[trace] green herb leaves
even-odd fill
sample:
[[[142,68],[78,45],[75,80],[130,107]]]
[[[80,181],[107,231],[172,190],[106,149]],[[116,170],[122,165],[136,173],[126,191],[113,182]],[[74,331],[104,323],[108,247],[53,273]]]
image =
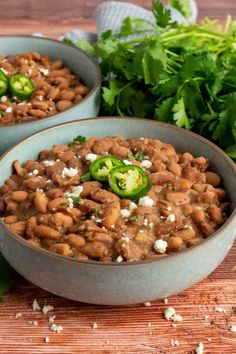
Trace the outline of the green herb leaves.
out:
[[[85,143],[86,139],[87,138],[81,135],[79,135],[72,140],[75,141],[76,141],[80,143],[81,145]]]

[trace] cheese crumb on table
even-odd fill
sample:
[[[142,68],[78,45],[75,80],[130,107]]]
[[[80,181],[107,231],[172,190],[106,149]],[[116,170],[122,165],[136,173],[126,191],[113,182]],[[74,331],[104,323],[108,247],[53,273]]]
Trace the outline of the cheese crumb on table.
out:
[[[42,311],[45,315],[46,314],[51,311],[54,310],[54,307],[50,305],[44,305],[42,309]]]
[[[170,342],[172,347],[177,346],[179,346],[179,341],[177,340],[171,339]]]
[[[61,325],[57,325],[54,323],[53,323],[50,328],[50,330],[55,332],[60,333],[62,330],[63,332],[63,327]]]
[[[151,305],[151,302],[145,302],[144,305],[146,307],[151,307],[152,303]]]
[[[95,322],[91,325],[92,329],[96,329],[98,326],[96,322]]]
[[[45,343],[49,343],[50,339],[49,341],[49,337],[45,337],[44,339]]]
[[[170,320],[174,322],[182,322],[183,318],[181,315],[177,314],[176,313],[175,309],[172,307],[168,307],[164,312],[164,316],[168,321]]]
[[[226,310],[224,308],[218,307],[214,309],[216,310],[214,311],[221,313],[226,313]]]
[[[236,325],[232,325],[230,328],[230,330],[232,333],[236,333]]]
[[[20,317],[22,317],[22,313],[16,313],[15,316],[16,319]]]
[[[202,342],[200,342],[195,350],[196,354],[203,354],[204,352],[204,346]]]
[[[168,304],[168,298],[166,298],[162,301],[166,304]]]
[[[38,303],[37,299],[34,299],[33,302],[32,307],[33,311],[40,311],[41,309],[40,305]]]

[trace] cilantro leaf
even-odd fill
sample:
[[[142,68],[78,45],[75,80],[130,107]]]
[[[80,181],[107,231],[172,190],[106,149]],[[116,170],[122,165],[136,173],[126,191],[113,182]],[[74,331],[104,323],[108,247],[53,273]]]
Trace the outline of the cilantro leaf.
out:
[[[78,196],[74,196],[76,197],[71,197],[73,204],[73,205],[77,205],[80,204],[81,200],[82,199]]]
[[[10,290],[11,281],[12,269],[0,254],[0,301],[2,301],[2,295]]]
[[[163,27],[167,27],[170,23],[171,25],[171,14],[170,10],[165,8],[162,3],[161,3],[158,1],[154,1],[152,2],[153,14],[155,17],[157,25],[163,28]]]
[[[131,221],[137,221],[138,220],[138,216],[137,215],[133,215],[129,217],[128,220]]]
[[[91,180],[91,175],[89,171],[88,172],[81,176],[80,178],[80,182],[85,183],[83,182],[87,182]]]
[[[81,145],[85,143],[86,139],[87,138],[81,135],[78,135],[77,137],[72,140],[75,141],[76,141],[80,143]]]
[[[175,105],[174,105],[172,110],[174,114],[173,118],[177,126],[181,128],[182,127],[187,129],[191,129],[190,128],[189,118],[188,118],[186,113],[184,101],[183,97],[179,99]]]
[[[187,19],[189,19],[190,18],[192,14],[190,5],[190,1],[188,0],[169,0],[169,2],[170,6],[176,9]]]
[[[135,160],[141,162],[144,160],[144,154],[143,150],[139,149],[138,149],[134,156]]]
[[[231,158],[236,159],[236,142],[235,144],[228,147],[225,151]]]
[[[115,100],[120,93],[121,92],[121,88],[119,87],[118,86],[116,81],[115,80],[111,80],[109,83],[109,88],[105,87],[102,87],[102,96],[106,104],[110,106],[111,107],[115,104]]]
[[[80,39],[76,44],[77,47],[85,51],[92,56],[95,56],[95,51],[94,46],[85,39]]]

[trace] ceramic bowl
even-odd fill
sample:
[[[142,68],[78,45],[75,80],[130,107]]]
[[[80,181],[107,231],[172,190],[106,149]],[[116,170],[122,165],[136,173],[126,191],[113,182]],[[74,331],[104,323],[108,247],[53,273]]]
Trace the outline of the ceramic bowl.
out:
[[[157,260],[153,260],[129,263],[107,263],[92,261],[79,261],[52,253],[43,249],[38,249],[26,243],[26,241],[10,232],[1,220],[0,223],[0,248],[3,255],[13,268],[29,281],[50,292],[69,299],[95,304],[118,305],[123,305],[139,303],[167,297],[190,287],[210,274],[223,260],[233,244],[236,234],[236,168],[234,164],[224,152],[205,139],[186,130],[180,129],[170,125],[149,120],[121,118],[98,118],[72,122],[54,127],[35,134],[19,143],[3,155],[0,161],[0,186],[7,178],[11,174],[12,162],[18,158],[22,163],[28,159],[37,159],[38,152],[43,149],[49,149],[52,144],[58,144],[67,143],[78,134],[88,137],[95,136],[101,137],[106,136],[122,135],[127,138],[144,136],[158,139],[171,144],[180,152],[188,151],[197,156],[202,155],[208,158],[210,162],[210,168],[222,176],[224,187],[227,191],[232,205],[232,214],[222,227],[213,235],[204,241],[190,248]]]
[[[100,70],[98,64],[88,55],[83,51],[73,46],[54,40],[40,37],[26,36],[0,36],[0,55],[3,56],[12,54],[13,55],[20,54],[29,51],[36,51],[42,54],[47,54],[51,60],[61,59],[64,65],[69,68],[82,79],[86,86],[90,88],[90,92],[83,100],[67,110],[50,117],[25,123],[6,126],[0,126],[0,155],[8,148],[23,138],[28,136],[33,133],[46,128],[72,120],[91,117],[96,117],[99,109],[100,89]]]

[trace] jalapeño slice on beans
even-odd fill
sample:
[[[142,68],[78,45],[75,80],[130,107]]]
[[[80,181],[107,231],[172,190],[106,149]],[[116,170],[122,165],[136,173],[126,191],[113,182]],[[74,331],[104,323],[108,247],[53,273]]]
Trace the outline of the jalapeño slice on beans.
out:
[[[113,156],[105,156],[97,159],[90,165],[89,170],[92,177],[94,179],[101,182],[106,182],[108,179],[108,175],[111,169],[118,166],[125,166],[124,162],[117,158]]]
[[[33,93],[34,89],[34,87],[32,81],[26,76],[22,74],[16,74],[12,76],[9,81],[9,87],[11,92],[13,96],[17,96],[19,98],[23,99],[27,99],[31,97]]]
[[[7,92],[8,86],[8,78],[3,71],[3,70],[0,69],[0,96],[2,96]]]
[[[123,198],[127,198],[134,199],[140,198],[146,195],[151,188],[151,183],[147,175],[141,167],[134,165],[126,165],[124,166],[120,166],[112,169],[109,173],[108,178],[109,184],[113,192],[119,196]]]

